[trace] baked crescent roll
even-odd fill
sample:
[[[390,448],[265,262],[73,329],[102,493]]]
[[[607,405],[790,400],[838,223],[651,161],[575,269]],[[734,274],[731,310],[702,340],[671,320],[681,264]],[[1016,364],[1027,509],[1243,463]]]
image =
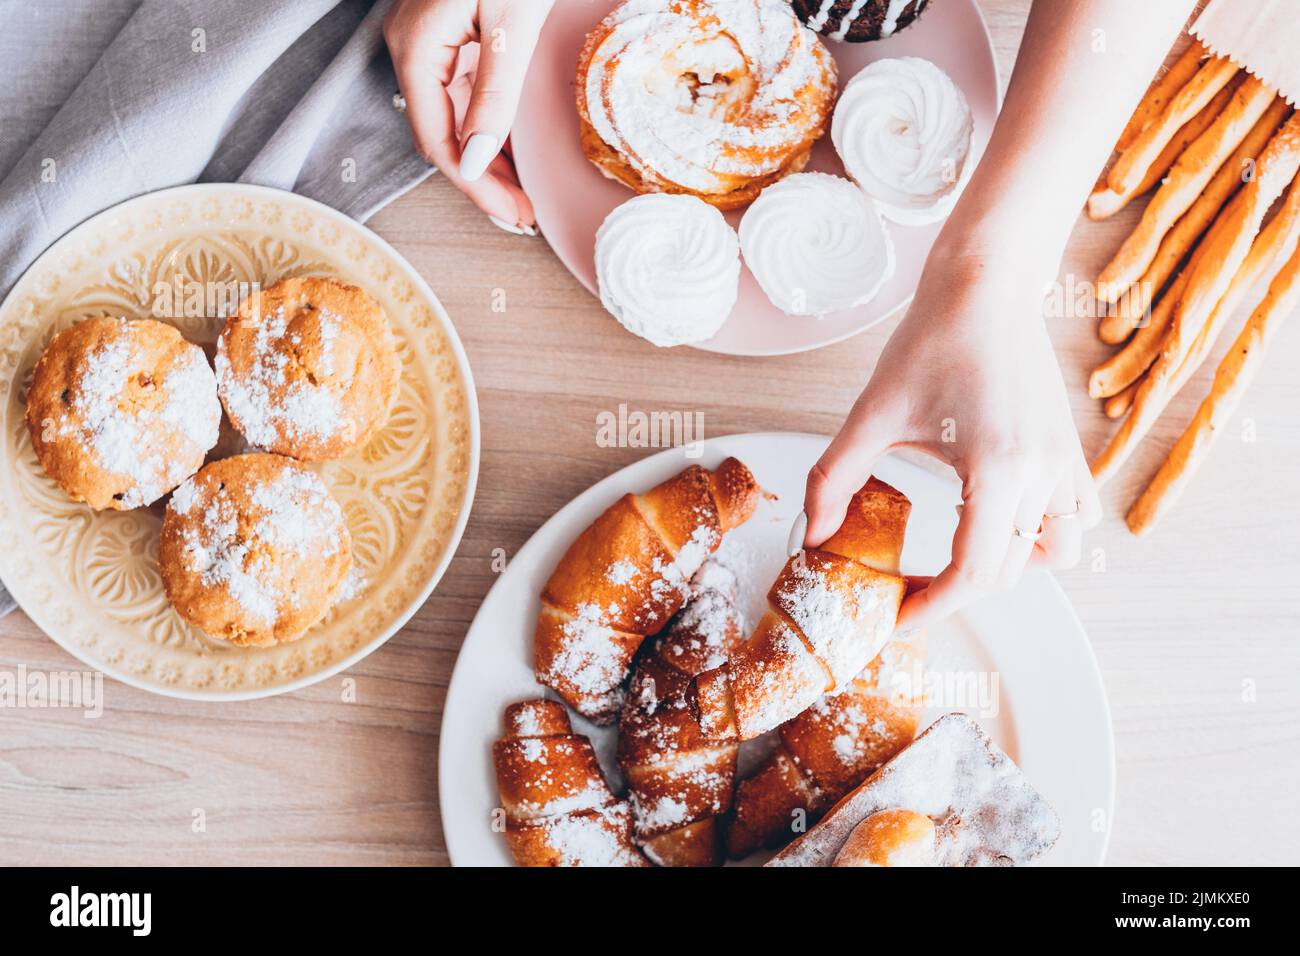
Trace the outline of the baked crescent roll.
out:
[[[897,571],[911,505],[906,496],[874,477],[852,498],[842,525],[821,547],[802,551],[788,561],[768,595],[768,609],[749,639],[732,656],[728,663],[695,678],[691,698],[705,734],[721,740],[751,739],[773,729],[805,710],[822,696],[844,687],[878,654],[891,635],[905,590],[905,581]]]
[[[920,689],[912,679],[913,670],[924,661],[925,635],[919,632],[914,638],[894,638],[855,680],[839,693],[827,696],[777,729],[778,743],[756,772],[738,785],[726,836],[728,854],[738,860],[763,847],[779,847],[796,835],[796,824],[813,823],[836,802],[912,741],[918,726],[923,705]]]
[[[637,867],[650,865],[632,843],[631,812],[627,802],[616,801],[604,778],[589,739],[573,732],[562,703],[538,699],[512,704],[505,709],[505,735],[493,744],[493,756],[506,827],[505,836],[516,862],[524,867],[593,866]]]
[[[544,587],[534,645],[536,680],[553,689],[578,712],[599,724],[611,723],[620,710],[623,684],[636,651],[646,637],[661,630],[686,601],[692,576],[721,542],[723,535],[751,517],[761,491],[749,469],[737,459],[728,458],[713,472],[695,464],[642,495],[624,494],[573,542]]]
[[[744,638],[742,619],[735,606],[738,585],[734,572],[710,559],[692,580],[694,595],[663,636],[647,643],[635,663],[619,726],[618,762],[629,785],[638,841],[653,862],[666,866],[715,866],[722,860],[719,819],[731,806],[739,743],[711,741],[703,735],[684,697],[693,676],[726,661],[728,655]]]

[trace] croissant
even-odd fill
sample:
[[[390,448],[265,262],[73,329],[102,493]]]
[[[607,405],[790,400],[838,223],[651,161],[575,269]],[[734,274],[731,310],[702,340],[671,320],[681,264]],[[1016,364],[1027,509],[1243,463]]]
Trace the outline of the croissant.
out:
[[[648,862],[632,843],[632,819],[629,804],[615,800],[603,776],[589,739],[574,733],[562,703],[537,698],[507,706],[505,713],[505,735],[493,744],[493,756],[505,820],[505,838],[518,865],[528,867],[559,866],[649,866]]]
[[[635,663],[620,721],[617,759],[629,786],[638,841],[652,861],[665,866],[715,866],[722,861],[719,818],[731,805],[739,744],[705,739],[684,697],[692,676],[722,663],[743,638],[742,619],[735,606],[738,584],[733,571],[712,559],[703,565],[692,582],[693,597],[663,635],[645,646]]]
[[[611,723],[620,710],[623,684],[634,655],[646,636],[659,632],[681,608],[689,592],[690,579],[726,533],[751,517],[760,491],[751,471],[737,459],[728,458],[713,473],[695,464],[642,495],[625,494],[574,540],[543,588],[534,645],[536,680],[553,689],[575,710],[599,724]]]
[[[894,638],[873,662],[840,693],[826,696],[777,729],[778,744],[753,775],[742,781],[737,789],[726,837],[729,856],[739,860],[763,846],[776,848],[794,836],[797,822],[812,823],[914,738],[923,707],[919,689],[908,677],[924,656],[924,636],[918,633],[913,639]]]
[[[825,693],[833,693],[854,677],[877,655],[891,635],[906,586],[897,569],[911,505],[906,496],[874,477],[853,496],[841,527],[820,548],[803,550],[788,561],[768,595],[768,609],[753,633],[725,665],[695,677],[689,696],[704,732],[714,739],[749,740],[773,729],[806,709]]]

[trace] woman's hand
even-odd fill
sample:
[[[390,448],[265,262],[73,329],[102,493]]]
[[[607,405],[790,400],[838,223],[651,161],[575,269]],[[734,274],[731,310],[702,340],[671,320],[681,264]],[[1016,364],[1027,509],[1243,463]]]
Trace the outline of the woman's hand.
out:
[[[1087,4],[1033,4],[1002,109],[980,161],[929,256],[915,301],[883,352],[875,372],[839,435],[808,477],[806,546],[819,545],[838,528],[852,494],[864,483],[877,460],[892,447],[917,447],[951,463],[962,479],[964,508],[953,540],[952,563],[928,584],[905,598],[899,621],[913,627],[941,617],[997,587],[1014,585],[1028,563],[1062,567],[1078,560],[1082,530],[1100,520],[1099,501],[1079,443],[1059,369],[1042,319],[1044,290],[1055,277],[1069,234],[1115,139],[1194,5],[1194,0],[1136,4],[1122,0],[1094,0]],[[1044,535],[1036,544],[1030,539],[1042,523]],[[1095,44],[1099,35],[1106,39],[1104,56]]]
[[[510,231],[530,233],[535,220],[532,207],[519,185],[511,163],[501,152],[513,123],[527,68],[553,0],[397,0],[384,22],[384,35],[391,54],[417,149],[500,226]],[[467,111],[458,135],[453,97],[458,84],[466,83],[473,67],[462,54],[462,48],[475,40],[481,43]]]
[[[1045,282],[1040,271],[1027,271],[1020,263],[992,255],[948,255],[937,245],[926,267],[916,299],[885,348],[873,376],[837,437],[810,473],[807,486],[805,546],[818,546],[839,527],[852,494],[864,484],[877,460],[892,448],[910,447],[926,451],[952,464],[963,481],[963,506],[952,549],[952,563],[927,585],[907,596],[899,624],[919,626],[949,614],[993,589],[1013,587],[1028,563],[1062,568],[1079,560],[1082,529],[1099,521],[1100,507],[1073,421],[1059,368],[1042,317]],[[1045,534],[1037,541],[1014,534],[1017,527],[1031,536],[1041,525]],[[1046,514],[1076,513],[1077,518],[1043,518]]]

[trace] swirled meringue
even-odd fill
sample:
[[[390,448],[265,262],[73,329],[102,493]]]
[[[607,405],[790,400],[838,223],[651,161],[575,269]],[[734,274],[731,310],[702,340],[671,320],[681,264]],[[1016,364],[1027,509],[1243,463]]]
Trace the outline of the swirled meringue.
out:
[[[869,302],[895,269],[893,244],[875,207],[863,192],[848,180],[822,173],[801,173],[768,187],[744,215],[738,232],[745,262],[771,301],[789,315],[822,315]]]
[[[873,200],[887,218],[906,225],[918,225],[946,218],[968,176],[973,123],[970,109],[964,95],[947,74],[930,61],[915,57],[877,60],[860,71],[845,87],[832,118],[832,140],[848,173]]]
[[[595,259],[601,304],[627,329],[660,347],[704,341],[717,333],[730,314],[738,296],[740,266],[738,236],[719,211],[694,196],[657,194],[638,196],[613,209],[596,234]]]

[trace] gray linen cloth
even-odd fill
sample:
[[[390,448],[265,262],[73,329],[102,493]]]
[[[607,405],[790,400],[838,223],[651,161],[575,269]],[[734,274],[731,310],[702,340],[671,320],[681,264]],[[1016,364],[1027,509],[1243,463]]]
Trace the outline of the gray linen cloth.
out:
[[[381,25],[388,0],[0,0],[0,170],[0,298],[44,249],[79,222],[126,199],[161,188],[193,182],[243,181],[292,190],[324,202],[362,221],[433,171],[414,150],[404,117],[391,106],[396,83],[382,40]],[[0,614],[15,606],[0,585]]]

